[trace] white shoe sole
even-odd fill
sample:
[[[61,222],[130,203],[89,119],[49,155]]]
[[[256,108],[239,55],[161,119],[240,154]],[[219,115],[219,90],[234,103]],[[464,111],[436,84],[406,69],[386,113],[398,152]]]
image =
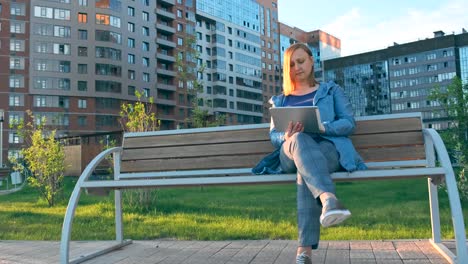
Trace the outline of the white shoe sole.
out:
[[[351,212],[348,210],[333,210],[326,213],[327,214],[322,214],[320,218],[320,222],[323,227],[328,227],[340,224],[351,216]]]

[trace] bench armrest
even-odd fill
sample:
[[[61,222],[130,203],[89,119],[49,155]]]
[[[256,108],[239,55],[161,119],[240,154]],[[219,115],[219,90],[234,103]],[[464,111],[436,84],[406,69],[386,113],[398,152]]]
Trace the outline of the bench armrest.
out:
[[[122,151],[122,147],[115,147],[106,150],[97,155],[87,166],[79,178],[76,184],[69,201],[65,215],[62,230],[60,255],[61,263],[69,263],[69,252],[71,233],[72,226],[72,222],[81,192],[81,188],[83,184],[88,178],[100,162],[105,159],[109,155],[114,153],[118,153],[119,158]]]

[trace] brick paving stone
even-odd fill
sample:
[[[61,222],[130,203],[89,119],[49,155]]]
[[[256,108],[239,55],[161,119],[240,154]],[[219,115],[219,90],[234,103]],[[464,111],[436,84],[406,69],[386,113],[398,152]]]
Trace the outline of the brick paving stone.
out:
[[[403,264],[402,260],[398,259],[376,259],[376,263],[379,264]]]
[[[375,259],[355,259],[351,258],[350,263],[353,264],[375,264],[377,263]]]
[[[349,250],[327,250],[325,262],[325,264],[346,264],[350,263],[350,261]]]
[[[372,246],[370,242],[366,242],[354,241],[350,243],[350,246],[351,250],[372,250]]]
[[[353,259],[375,259],[375,256],[372,250],[351,250],[350,253],[350,258]]]
[[[405,264],[431,264],[429,260],[427,259],[404,259],[403,262]]]
[[[393,250],[395,249],[393,244],[392,242],[378,241],[371,241],[371,243],[372,249],[385,250]]]
[[[400,257],[398,253],[394,250],[384,249],[381,249],[377,250],[373,250],[374,256],[375,254],[376,259],[400,259]]]
[[[329,242],[328,247],[329,251],[331,249],[336,249],[349,250],[350,248],[350,244],[349,242],[341,241],[331,241],[333,242]]]
[[[297,241],[272,240],[234,241],[187,241],[165,240],[154,240],[152,241],[136,241],[125,247],[87,261],[83,264],[126,264],[130,263],[147,264],[176,264],[180,263],[199,264],[283,264],[294,263],[297,246]],[[322,241],[318,250],[312,250],[312,259],[314,264],[444,264],[448,263],[427,240],[398,240],[396,241]],[[55,241],[0,241],[0,264],[59,264],[59,243]],[[71,260],[81,255],[87,254],[113,244],[113,241],[81,241],[79,242],[71,242]],[[443,241],[454,251],[455,242],[451,241]]]

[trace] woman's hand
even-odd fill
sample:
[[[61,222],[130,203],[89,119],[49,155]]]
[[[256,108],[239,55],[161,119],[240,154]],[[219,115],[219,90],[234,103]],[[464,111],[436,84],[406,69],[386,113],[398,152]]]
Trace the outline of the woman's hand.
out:
[[[285,132],[284,138],[286,141],[290,139],[295,133],[302,132],[304,131],[304,127],[302,123],[298,122],[294,123],[291,121],[290,123],[289,121],[288,127]]]

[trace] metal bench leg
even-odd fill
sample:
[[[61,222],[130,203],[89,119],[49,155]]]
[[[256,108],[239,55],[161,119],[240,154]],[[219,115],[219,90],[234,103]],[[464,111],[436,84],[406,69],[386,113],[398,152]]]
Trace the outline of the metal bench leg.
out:
[[[124,241],[123,238],[121,197],[120,190],[116,191],[115,201],[116,209],[116,243],[113,244],[101,250],[96,251],[86,255],[82,255],[75,259],[70,261],[70,245],[72,225],[77,205],[82,191],[83,185],[97,165],[101,161],[109,154],[114,153],[114,159],[116,156],[120,158],[121,147],[116,147],[102,152],[92,160],[83,172],[76,184],[69,201],[66,212],[62,228],[62,232],[60,248],[60,264],[67,264],[72,263],[74,264],[83,262],[90,259],[104,254],[132,243],[132,240]],[[119,170],[117,174],[121,174]],[[118,163],[119,167],[120,163]]]
[[[431,178],[428,178],[428,189],[429,193],[430,209],[431,218],[432,234],[432,238],[433,242],[437,243],[441,243],[441,237],[440,218],[439,209],[438,192],[437,187],[438,186],[433,183]]]
[[[433,225],[433,240],[431,240],[433,246],[451,263],[456,263],[461,264],[468,263],[468,252],[466,244],[466,236],[462,210],[454,172],[445,146],[439,134],[433,129],[424,129],[425,144],[426,152],[426,157],[430,166],[435,166],[435,149],[440,163],[445,171],[445,179],[454,230],[456,245],[456,256],[442,244],[440,236],[434,236],[434,231],[440,232],[440,220],[436,220],[439,226],[437,231]],[[436,205],[432,203],[436,198],[437,194],[433,187],[429,186],[431,206],[431,214],[433,213],[432,209]],[[436,215],[431,215],[431,220],[434,216]]]

